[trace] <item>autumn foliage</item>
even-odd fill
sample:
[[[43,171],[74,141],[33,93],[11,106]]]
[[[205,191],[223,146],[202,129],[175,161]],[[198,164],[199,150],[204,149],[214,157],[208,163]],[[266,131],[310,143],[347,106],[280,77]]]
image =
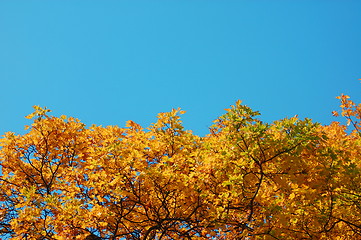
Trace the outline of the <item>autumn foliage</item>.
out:
[[[160,239],[361,239],[361,140],[360,131],[361,107],[342,94],[341,99],[341,115],[347,119],[347,125],[336,122],[326,126],[313,122],[309,119],[287,118],[269,124],[261,121],[256,117],[260,115],[239,101],[214,122],[208,135],[200,137],[183,128],[180,117],[184,112],[178,109],[159,114],[157,122],[146,129],[129,120],[124,128],[116,126],[86,126],[77,119],[64,116],[59,117],[49,116],[47,109],[35,107],[35,112],[27,117],[34,120],[25,135],[17,135],[10,132],[1,137],[0,161],[1,167],[0,184],[0,235],[2,239],[132,239],[137,240]]]

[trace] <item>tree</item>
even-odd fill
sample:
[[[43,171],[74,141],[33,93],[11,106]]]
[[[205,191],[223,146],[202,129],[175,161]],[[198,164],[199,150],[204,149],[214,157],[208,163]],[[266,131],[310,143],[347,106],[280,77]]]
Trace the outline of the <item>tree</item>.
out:
[[[158,121],[146,129],[129,120],[124,128],[116,126],[86,126],[77,119],[64,116],[56,117],[48,115],[49,110],[35,106],[35,112],[27,117],[34,120],[24,135],[6,133],[1,140],[0,159],[1,169],[0,182],[0,234],[6,239],[130,239],[136,240],[157,239],[361,239],[361,171],[360,107],[341,95],[342,113],[354,130],[337,122],[324,126],[307,119],[301,120],[296,117],[284,119],[268,124],[256,118],[259,114],[239,101],[215,121],[207,136],[199,137],[183,128],[180,117],[184,112],[178,109],[158,114]]]

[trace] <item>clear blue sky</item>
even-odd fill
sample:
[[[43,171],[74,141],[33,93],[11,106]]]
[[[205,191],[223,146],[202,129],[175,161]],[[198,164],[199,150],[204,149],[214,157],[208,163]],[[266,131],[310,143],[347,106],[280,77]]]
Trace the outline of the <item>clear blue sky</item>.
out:
[[[63,114],[76,117],[88,125],[92,124],[124,126],[126,120],[133,120],[145,127],[156,120],[157,113],[180,107],[188,112],[183,117],[185,127],[200,135],[206,134],[214,119],[224,113],[224,109],[239,99],[252,108],[261,112],[261,118],[268,122],[297,114],[301,117],[309,117],[326,125],[336,119],[331,116],[331,111],[337,110],[339,104],[335,97],[342,93],[349,94],[356,102],[361,102],[361,85],[358,80],[361,76],[361,1],[343,0],[251,0],[247,1],[217,0],[97,0],[23,0],[0,0],[0,79],[1,87],[0,102],[1,106],[0,135],[9,130],[24,134],[24,125],[31,122],[23,117],[32,112],[32,105],[45,106],[53,110],[54,116]]]

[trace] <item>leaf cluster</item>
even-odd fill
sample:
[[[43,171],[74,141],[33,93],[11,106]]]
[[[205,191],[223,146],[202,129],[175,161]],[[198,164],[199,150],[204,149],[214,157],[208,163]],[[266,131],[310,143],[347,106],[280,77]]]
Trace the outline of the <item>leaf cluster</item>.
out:
[[[129,120],[124,128],[116,126],[86,126],[77,119],[65,116],[57,117],[47,115],[49,110],[35,106],[35,112],[27,117],[34,120],[24,135],[7,133],[0,139],[0,235],[6,239],[115,239],[146,240],[151,239],[361,239],[361,163],[359,159],[361,152],[359,106],[341,95],[341,113],[355,129],[350,133],[345,126],[337,122],[324,126],[309,119],[287,118],[268,124],[256,118],[259,114],[239,101],[214,122],[208,135],[200,137],[183,128],[180,116],[185,112],[175,108],[170,112],[159,114],[156,122],[146,129]]]

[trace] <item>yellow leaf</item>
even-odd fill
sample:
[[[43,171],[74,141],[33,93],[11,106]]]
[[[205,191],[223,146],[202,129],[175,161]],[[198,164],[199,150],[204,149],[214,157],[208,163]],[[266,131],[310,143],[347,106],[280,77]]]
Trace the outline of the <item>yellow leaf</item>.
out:
[[[289,196],[290,201],[291,200],[295,198],[295,194],[293,193],[292,192]]]

